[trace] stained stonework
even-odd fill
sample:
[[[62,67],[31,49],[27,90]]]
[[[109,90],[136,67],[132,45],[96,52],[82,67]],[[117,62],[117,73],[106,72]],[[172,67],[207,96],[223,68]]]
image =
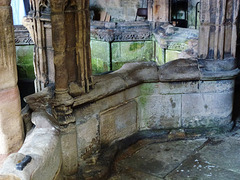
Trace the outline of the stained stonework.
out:
[[[92,17],[96,20],[100,20],[100,13],[102,11],[104,11],[108,13],[111,17],[111,21],[134,21],[136,16],[137,10],[137,8],[146,8],[147,6],[147,0],[130,0],[132,1],[126,0],[90,0],[90,11],[91,9],[94,13],[94,17]],[[98,18],[99,18],[99,19],[95,19]]]
[[[16,151],[21,147],[23,140],[24,135],[23,132],[23,126],[21,116],[21,108],[19,92],[17,85],[17,78],[16,55],[15,46],[13,25],[12,14],[12,10],[10,6],[10,1],[5,0],[0,2],[0,32],[1,36],[0,41],[0,99],[0,142],[1,142],[0,153],[1,157],[2,157]]]
[[[126,137],[132,134],[137,131],[136,120],[137,122],[137,113],[136,108],[137,110],[136,102],[132,102],[126,103],[115,108],[111,110],[111,109],[107,111],[100,114],[100,128],[101,126],[100,132],[100,136],[101,144],[108,144],[114,140],[117,139]]]
[[[206,1],[201,1],[201,11],[200,20],[201,24],[200,26],[199,43],[198,54],[199,52],[199,57],[205,59],[205,58],[212,59],[223,59],[227,57],[236,57],[237,30],[236,26],[238,17],[240,0],[233,0],[225,1],[227,0],[217,1],[218,2],[208,0]]]
[[[169,7],[170,5],[168,0],[148,0],[148,21],[161,22],[169,22],[170,19],[169,14]]]

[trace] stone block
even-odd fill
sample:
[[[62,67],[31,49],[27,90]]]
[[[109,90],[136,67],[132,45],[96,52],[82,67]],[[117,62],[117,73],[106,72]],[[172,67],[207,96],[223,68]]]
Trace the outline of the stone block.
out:
[[[0,149],[0,154],[7,154],[18,151],[19,150],[23,142],[23,123],[21,117],[21,108],[19,92],[17,85],[13,88],[0,91],[0,140],[1,144]]]
[[[140,89],[141,95],[149,95],[158,94],[158,90],[159,86],[158,83],[145,83],[140,85]]]
[[[235,82],[234,80],[220,80],[216,81],[200,81],[199,84],[199,91],[203,93],[220,93],[229,92],[234,90]]]
[[[141,90],[140,89],[141,85],[140,85],[133,87],[129,89],[126,89],[124,92],[124,98],[125,96],[126,101],[128,101],[137,97],[141,95]]]
[[[199,88],[199,81],[190,81],[186,82],[170,82],[162,83],[160,82],[155,85],[155,86],[157,89],[159,94],[183,94],[192,93],[196,93],[200,91]]]
[[[222,126],[230,124],[231,120],[232,111],[233,97],[233,92],[229,91],[231,92],[221,93],[217,93],[195,94],[183,94],[182,97],[182,119],[183,127],[187,128],[198,127],[215,127]]]
[[[159,79],[161,82],[178,81],[185,81],[200,80],[200,71],[199,69],[197,60],[193,59],[177,59],[179,60],[171,61],[159,67]]]
[[[96,118],[92,117],[93,118],[89,118],[88,121],[82,124],[77,125],[77,136],[78,154],[78,158],[80,158],[90,150],[92,149],[89,147],[93,147],[93,144],[98,140],[99,136],[99,130],[98,132],[99,123]]]
[[[86,94],[84,94],[80,97],[76,99],[73,106],[77,106],[85,103],[91,101],[89,102],[95,101],[104,97],[106,97],[121,91],[122,90],[126,89],[126,85],[127,86],[125,82],[121,77],[115,76],[111,76],[105,75],[107,76],[102,76],[100,80],[95,84],[95,88],[88,93]],[[107,87],[106,85],[107,83]]]
[[[76,129],[75,125],[70,124],[68,127],[64,128],[62,128],[62,131],[60,139],[61,139],[62,158],[63,162],[62,167],[63,175],[69,176],[73,175],[77,173],[78,164],[78,160],[77,141],[77,136]]]
[[[137,105],[135,101],[132,101],[125,103],[110,109],[101,113],[100,116],[100,138],[101,144],[108,144],[116,140],[122,139],[132,134],[137,131]]]
[[[26,138],[22,147],[18,152],[19,153],[14,153],[8,156],[0,170],[0,176],[7,177],[16,177],[16,180],[20,179],[23,180],[27,180],[32,179],[37,180],[50,179],[54,179],[56,173],[60,170],[62,161],[61,158],[61,150],[59,138],[58,134],[56,130],[43,129],[35,128]],[[31,155],[32,159],[22,171],[16,170],[16,164],[22,161],[22,159],[27,155]],[[10,180],[15,180],[14,178]]]
[[[138,119],[140,131],[141,130],[146,129],[166,129],[179,128],[181,125],[181,95],[154,95],[150,96],[142,96],[138,98],[138,114],[139,120]]]

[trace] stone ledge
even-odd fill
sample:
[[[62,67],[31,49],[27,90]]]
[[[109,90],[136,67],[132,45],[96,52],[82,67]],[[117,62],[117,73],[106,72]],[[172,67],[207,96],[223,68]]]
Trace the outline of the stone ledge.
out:
[[[219,80],[234,79],[240,71],[233,66],[229,65],[223,66],[223,63],[219,63],[213,60],[209,62],[204,64],[195,59],[178,59],[170,62],[158,67],[155,62],[145,62],[127,63],[120,69],[109,74],[94,76],[95,88],[88,93],[74,99],[73,107],[75,107],[86,103],[95,101],[122,91],[138,85],[143,83],[162,82],[166,83],[169,82],[180,82],[195,81],[210,80],[214,81]],[[235,62],[234,60],[230,60],[229,63]],[[215,69],[209,69],[215,65]]]
[[[23,145],[20,150],[16,153],[10,155],[5,161],[0,171],[0,179],[2,177],[10,180],[14,179],[19,180],[26,180],[33,179],[38,180],[49,179],[53,179],[61,167],[62,162],[61,155],[61,149],[60,145],[59,134],[57,130],[51,125],[50,121],[46,120],[48,116],[43,113],[39,113],[39,117],[36,112],[32,119],[39,119],[41,115],[46,116],[40,120],[42,121],[37,120],[33,122],[37,125],[27,136]],[[31,160],[22,171],[16,170],[16,165],[23,160],[23,159],[27,154],[33,158]]]

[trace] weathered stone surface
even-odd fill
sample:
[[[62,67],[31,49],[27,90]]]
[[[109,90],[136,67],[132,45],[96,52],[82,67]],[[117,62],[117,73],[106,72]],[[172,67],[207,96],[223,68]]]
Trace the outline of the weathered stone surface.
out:
[[[133,178],[133,177],[140,180],[145,180],[143,179],[147,180],[149,179],[150,180],[163,180],[163,178],[161,178],[151,175],[147,173],[142,172],[133,170],[132,170],[129,172],[130,171],[126,172],[120,173],[116,175],[111,176],[108,180],[129,180]],[[127,171],[125,168],[124,171]]]
[[[196,93],[200,91],[199,88],[199,81],[191,81],[187,82],[168,82],[148,83],[144,83],[140,85],[141,89],[141,95],[149,95],[168,94],[181,94]]]
[[[216,1],[218,2],[210,1],[212,2],[205,1],[201,3],[201,9],[200,18],[201,26],[200,24],[199,45],[199,57],[206,59],[208,58],[213,59],[223,59],[226,57],[236,57],[237,32],[236,24],[239,11],[239,0],[223,1]],[[224,22],[228,22],[227,24]]]
[[[46,129],[41,129],[35,128],[26,138],[24,144],[21,148],[18,153],[11,154],[4,163],[0,171],[1,176],[10,176],[16,177],[22,180],[29,180],[30,178],[38,180],[47,179],[53,179],[61,167],[61,154],[60,143],[59,139],[58,134],[53,128],[52,130]],[[26,155],[30,155],[32,158],[31,162],[27,164],[27,166],[21,171],[16,170],[16,164],[20,162]]]
[[[19,91],[17,86],[14,87],[9,89],[3,90],[0,91],[0,141],[2,144],[0,147],[0,154],[8,154],[16,151],[19,150],[23,142],[23,123],[21,117],[21,112],[20,108],[21,106],[20,104]]]
[[[232,92],[234,90],[235,84],[235,80],[231,79],[230,80],[226,80],[212,81],[200,81],[199,84],[199,92],[202,93],[216,93],[216,94]]]
[[[153,82],[158,80],[157,69],[156,63],[150,62],[146,63],[142,62],[144,63],[130,63],[124,64],[122,68],[112,73],[112,74],[116,74],[120,76],[121,78],[125,80],[125,81],[129,88],[130,87],[134,86],[143,82]]]
[[[99,82],[96,82],[95,87],[92,91],[87,94],[85,94],[80,97],[76,98],[73,106],[75,106],[86,103],[87,102],[91,102],[91,101],[99,99],[115,93],[120,91],[126,89],[126,85],[124,81],[124,80],[119,77],[116,76],[109,78],[109,76],[103,76]],[[108,86],[105,85],[107,84]]]
[[[154,95],[152,96],[140,96],[138,99],[138,110],[139,126],[141,130],[146,129],[166,129],[177,128],[181,127],[181,95]]]
[[[191,58],[196,59],[198,54],[198,34],[198,30],[194,29],[190,29],[175,27],[170,24],[166,23],[167,24],[162,24],[155,29],[153,33],[154,39],[156,43],[156,51],[157,53],[155,58],[158,58],[158,62],[162,61],[161,60],[165,63],[173,60],[180,59],[187,59]]]
[[[137,131],[137,105],[135,101],[130,101],[130,102],[122,104],[118,106],[101,113],[100,116],[100,139],[102,144],[108,144],[118,139],[122,139],[132,134]]]
[[[21,180],[21,179],[13,175],[0,175],[0,180]]]
[[[85,103],[88,102],[96,101],[97,100],[119,92],[128,88],[135,86],[144,82],[152,82],[157,81],[158,77],[157,76],[157,67],[155,63],[148,62],[146,63],[132,63],[126,64],[120,69],[110,74],[99,76],[95,76],[94,79],[95,84],[95,88],[92,90],[87,94],[82,95],[81,97],[75,98],[75,101],[73,106],[77,106]],[[105,85],[107,84],[108,86]]]
[[[61,142],[61,146],[62,162],[62,169],[63,175],[69,176],[73,175],[77,173],[78,164],[78,160],[77,141],[77,136],[76,127],[74,124],[70,124],[66,127],[62,127],[61,130],[62,131],[61,134],[60,138]]]
[[[175,168],[179,166],[182,162],[184,160],[190,155],[194,152],[194,150],[198,148],[204,143],[205,139],[200,139],[198,140],[180,141],[160,143],[155,143],[145,146],[139,147],[141,148],[134,152],[128,152],[130,153],[127,157],[123,157],[119,162],[116,162],[116,170],[120,172],[122,171],[130,173],[133,172],[139,172],[143,173],[148,174],[157,178],[163,178],[170,172]],[[131,175],[135,176],[134,174]]]
[[[231,170],[231,171],[239,174],[240,172],[240,159],[235,155],[239,152],[238,148],[240,144],[239,137],[239,129],[238,131],[233,133],[236,135],[223,137],[220,136],[215,139],[213,139],[213,143],[211,143],[206,146],[201,150],[200,155],[201,159],[206,160],[217,168]]]
[[[0,90],[1,90],[14,87],[17,85],[17,74],[16,59],[16,55],[14,39],[13,25],[12,14],[12,10],[10,6],[6,6],[5,2],[5,6],[1,7],[0,16],[0,25],[1,23],[0,32],[1,36],[0,43],[1,44],[0,49],[0,78],[0,85],[1,83]]]
[[[28,104],[30,109],[33,111],[46,110],[48,107],[50,103],[50,100],[53,96],[53,91],[51,87],[48,87],[39,92],[28,96],[24,97],[24,101]]]
[[[186,159],[183,163],[179,165],[179,167],[169,174],[166,178],[167,180],[174,179],[215,179],[219,179],[224,180],[229,178],[235,180],[239,179],[239,159],[237,155],[238,154],[239,140],[239,130],[230,134],[220,135],[214,138],[209,139],[205,145],[195,154]]]
[[[94,118],[88,119],[89,120],[85,123],[84,123],[77,125],[76,130],[77,128],[77,136],[78,154],[78,158],[80,158],[86,154],[90,151],[91,151],[91,147],[93,147],[93,144],[97,142],[99,138],[99,133],[98,126],[99,128],[99,123],[96,118],[92,117]]]
[[[223,180],[231,178],[232,180],[236,180],[240,178],[238,173],[234,172],[230,169],[224,169],[214,164],[210,163],[208,159],[206,159],[202,158],[200,154],[199,154],[191,156],[185,161],[176,169],[166,177],[166,180],[172,180],[177,179],[181,180],[190,179],[202,179],[211,180],[216,179]],[[222,159],[219,156],[218,157],[218,159]],[[221,163],[225,162],[221,160]]]
[[[177,59],[179,60],[172,61],[165,64],[159,67],[159,80],[164,82],[165,81],[183,81],[196,80],[200,80],[200,72],[198,66],[198,64],[196,60],[188,59]]]
[[[139,7],[139,2],[142,6],[146,7],[147,3],[145,0],[144,1],[136,0],[129,1],[121,0],[110,1],[104,0],[91,0],[90,3],[90,9],[93,10],[96,17],[94,17],[94,19],[99,20],[101,19],[96,19],[97,15],[101,12],[98,12],[101,10],[106,12],[111,16],[111,20],[114,21],[134,21],[136,15],[138,5]]]
[[[229,92],[216,94],[211,93],[201,94],[183,94],[182,97],[182,115],[183,127],[216,127],[220,126],[229,125],[231,122],[232,108],[233,96],[233,92]]]
[[[33,111],[31,120],[33,124],[34,124],[36,128],[51,129],[53,129],[54,128],[59,130],[60,129],[59,124],[59,122],[51,115],[44,111],[39,111],[41,112],[34,112]]]

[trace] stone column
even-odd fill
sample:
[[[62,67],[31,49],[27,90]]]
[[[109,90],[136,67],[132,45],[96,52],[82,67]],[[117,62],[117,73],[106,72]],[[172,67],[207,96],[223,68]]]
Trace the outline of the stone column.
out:
[[[149,21],[160,22],[169,22],[169,0],[148,0],[148,19]]]
[[[229,57],[236,57],[237,33],[237,27],[236,27],[239,10],[239,0],[221,0],[217,1],[207,0],[202,0],[201,3],[200,25],[199,44],[199,57],[205,59],[223,59]]]
[[[23,142],[23,135],[24,137],[23,129],[23,125],[21,117],[21,108],[19,92],[17,84],[17,74],[16,59],[15,44],[14,35],[12,14],[12,10],[10,4],[10,0],[2,0],[0,3],[0,140],[1,144],[0,149],[0,161],[9,154],[18,150],[21,146]]]
[[[35,80],[35,91],[38,92],[50,84],[56,83],[55,82],[55,74],[53,61],[53,57],[52,34],[51,26],[50,11],[50,2],[48,1],[42,1],[41,3],[37,3],[37,0],[30,0],[30,10],[29,14],[25,17],[24,16],[23,24],[28,30],[30,33],[31,37],[33,40],[35,45],[34,50],[34,66],[36,79]]]
[[[64,12],[66,4],[67,4],[67,0],[51,0],[51,14],[52,34],[52,41],[54,52],[54,56],[55,78],[55,94],[54,107],[56,114],[59,118],[58,118],[61,122],[62,123],[69,123],[65,121],[68,120],[64,117],[72,113],[72,110],[71,106],[73,103],[73,98],[69,95],[68,82],[68,74],[67,65],[66,61],[71,61],[71,59],[66,59],[66,46],[67,48],[65,21],[65,14]]]
[[[76,18],[77,30],[77,55],[78,75],[78,80],[79,84],[83,87],[85,87],[85,92],[89,91],[90,86],[92,86],[92,81],[91,77],[92,73],[91,62],[90,38],[90,21],[89,4],[89,0],[77,0],[77,14]]]
[[[71,1],[65,0],[51,0],[51,14],[52,34],[52,38],[54,53],[55,77],[55,90],[54,109],[54,113],[59,122],[61,130],[61,140],[62,160],[63,158],[62,166],[62,170],[64,179],[76,179],[77,170],[78,166],[77,155],[77,138],[75,122],[75,118],[72,114],[73,110],[72,111],[73,98],[69,94],[69,83],[76,80],[76,66],[74,67],[76,61],[75,60],[75,14],[74,10],[68,9],[68,4],[71,8]]]

